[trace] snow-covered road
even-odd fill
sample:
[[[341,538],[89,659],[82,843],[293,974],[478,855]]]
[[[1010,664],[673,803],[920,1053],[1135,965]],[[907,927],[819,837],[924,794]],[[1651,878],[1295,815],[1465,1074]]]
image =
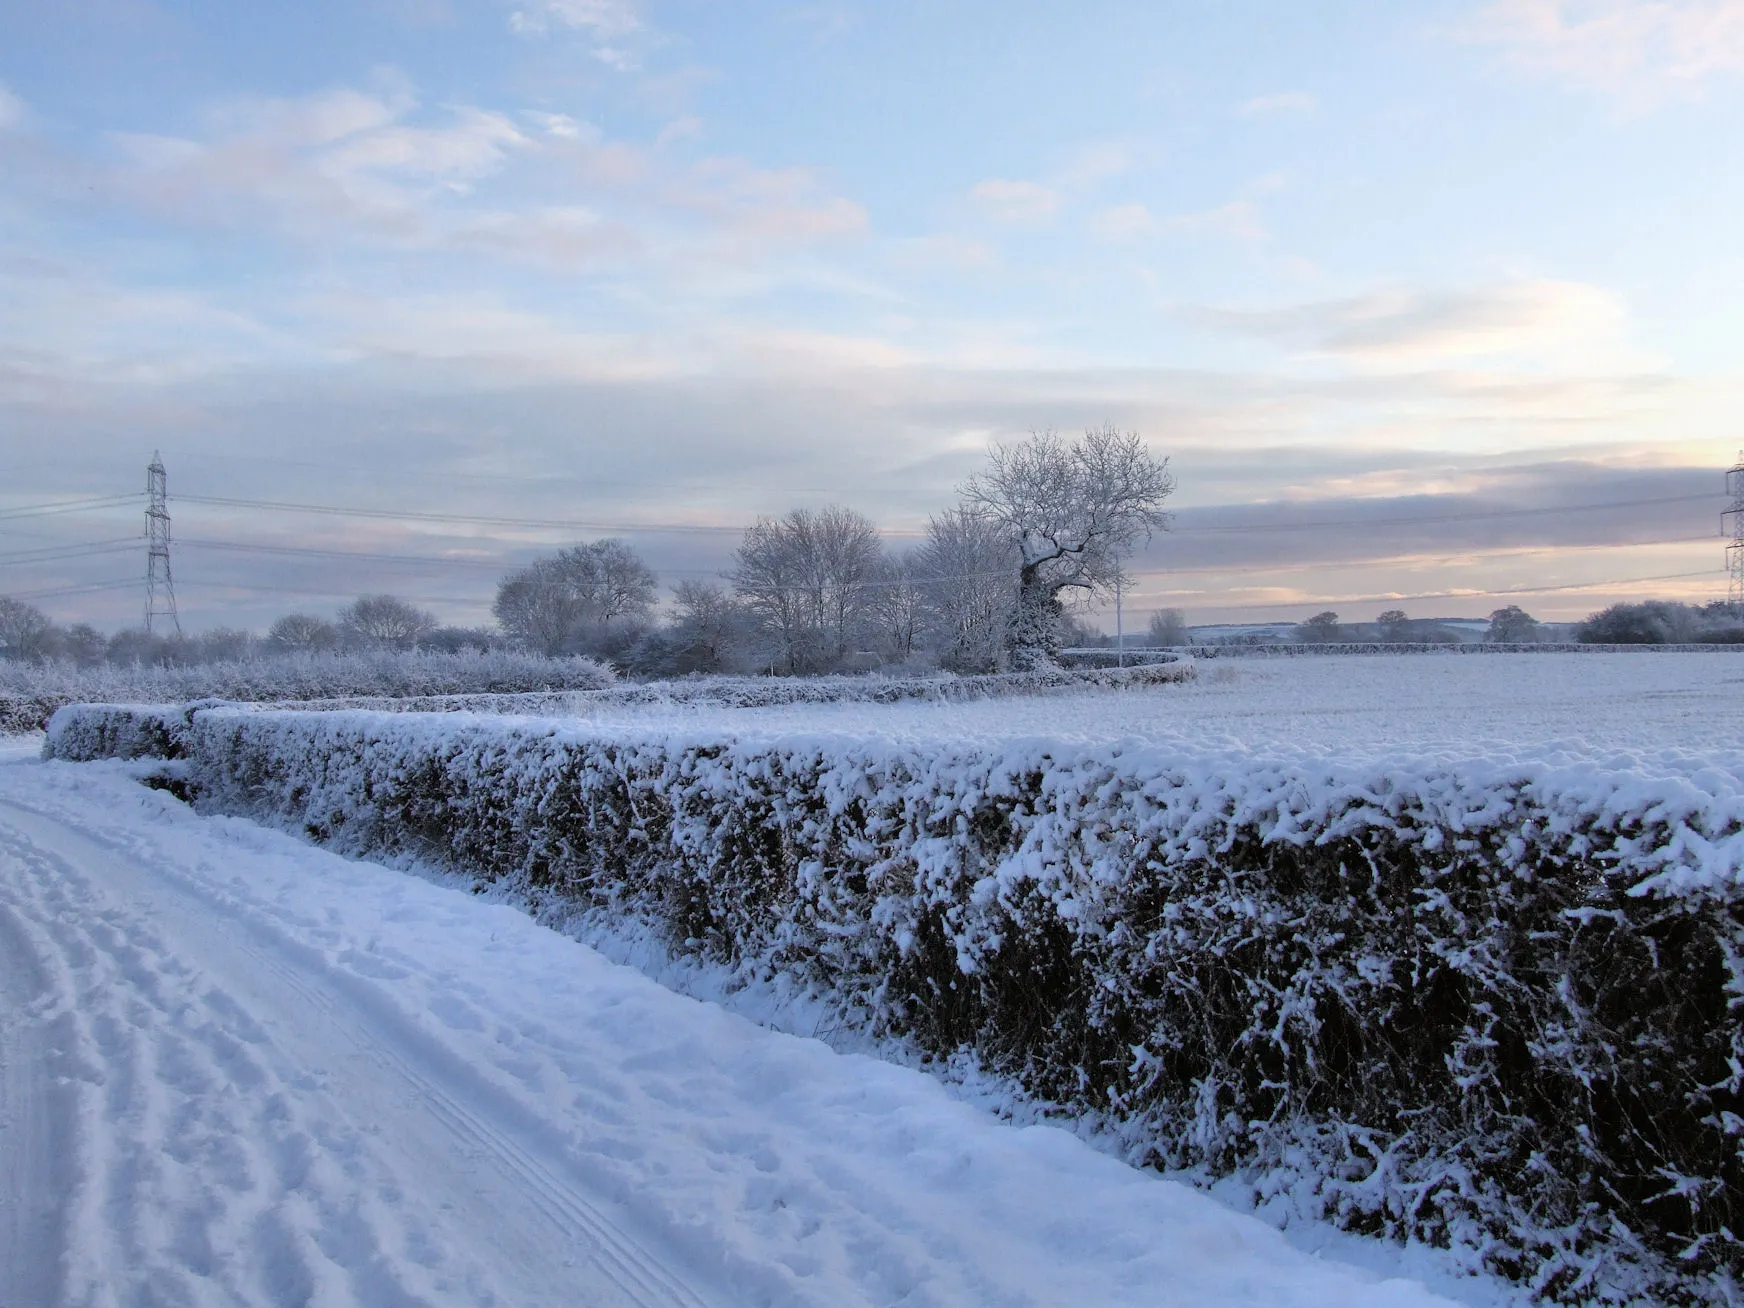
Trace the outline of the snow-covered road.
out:
[[[1182,1185],[1132,1170],[1057,1129],[1008,1125],[956,1099],[926,1075],[761,1028],[716,1006],[680,996],[505,907],[374,865],[349,862],[241,821],[203,817],[131,780],[121,764],[41,764],[14,751],[0,762],[0,1308],[76,1305],[550,1305],[1326,1305],[1445,1303],[1420,1286],[1300,1252],[1270,1228]]]

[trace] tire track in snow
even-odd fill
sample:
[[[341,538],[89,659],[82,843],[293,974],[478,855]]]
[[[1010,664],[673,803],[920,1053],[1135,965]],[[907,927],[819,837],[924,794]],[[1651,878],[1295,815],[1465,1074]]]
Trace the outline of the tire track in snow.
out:
[[[62,953],[93,976],[82,997],[108,991],[90,1026],[108,1090],[101,1117],[132,1137],[97,1143],[112,1162],[104,1176],[104,1222],[131,1268],[150,1268],[161,1286],[190,1304],[212,1275],[217,1247],[249,1246],[255,1266],[246,1302],[487,1303],[699,1308],[706,1302],[611,1217],[563,1165],[561,1142],[543,1124],[401,1014],[376,984],[341,967],[167,867],[139,867],[137,855],[104,846],[46,815],[0,802],[7,839],[39,887],[35,914],[56,922]],[[175,1195],[184,1230],[129,1231],[119,1214],[164,1208],[157,1190],[177,1191],[175,1169],[156,1166],[151,1152],[203,1125],[190,1103],[221,1090],[228,1076],[267,1091],[261,1113],[234,1113],[221,1125],[258,1155],[204,1210],[185,1192]],[[485,1264],[466,1269],[441,1249],[456,1238]]]
[[[71,1187],[67,1095],[59,1084],[59,1050],[72,1036],[65,1013],[57,1011],[57,988],[38,941],[6,896],[0,880],[0,1305],[52,1304],[59,1301],[61,1276],[59,1253],[64,1243],[62,1198]]]
[[[191,969],[153,950],[152,938],[6,823],[0,835],[13,905],[41,936],[65,980],[61,995],[70,1021],[71,1078],[76,1095],[71,1134],[78,1164],[66,1207],[63,1302],[70,1306],[142,1302],[190,1304],[362,1303],[345,1278],[323,1270],[296,1202],[284,1202],[295,1180],[285,1169],[306,1142],[269,1074],[203,1000]],[[277,1252],[266,1267],[238,1266],[231,1249],[260,1241]]]

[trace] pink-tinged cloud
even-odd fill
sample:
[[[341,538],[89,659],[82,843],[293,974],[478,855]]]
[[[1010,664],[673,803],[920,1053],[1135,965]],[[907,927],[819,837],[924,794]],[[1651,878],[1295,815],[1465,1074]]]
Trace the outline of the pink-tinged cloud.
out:
[[[1699,95],[1713,80],[1744,74],[1744,0],[1493,0],[1459,34],[1466,40],[1500,47],[1509,66],[1526,75],[1612,96],[1631,109],[1642,110],[1669,99]]]
[[[1417,367],[1477,359],[1510,357],[1522,362],[1575,356],[1608,364],[1605,370],[1639,368],[1643,362],[1620,344],[1627,316],[1616,298],[1595,285],[1552,280],[1522,280],[1496,286],[1457,290],[1389,288],[1361,295],[1273,309],[1190,309],[1182,312],[1189,321],[1266,340],[1366,367]]]

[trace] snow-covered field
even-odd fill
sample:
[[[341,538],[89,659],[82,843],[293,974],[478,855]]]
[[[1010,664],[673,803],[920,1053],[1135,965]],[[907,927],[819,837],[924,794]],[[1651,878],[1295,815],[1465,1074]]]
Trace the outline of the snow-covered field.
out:
[[[1744,653],[1601,653],[1361,655],[1301,659],[1203,661],[1194,682],[1119,693],[1096,691],[949,703],[815,704],[744,708],[702,704],[586,705],[578,701],[574,716],[596,730],[669,724],[767,736],[817,732],[852,736],[949,741],[1039,739],[1082,743],[1132,738],[1162,743],[1315,751],[1349,758],[1397,753],[1538,756],[1558,747],[1583,752],[1682,750],[1736,752],[1744,747]]]
[[[1409,1305],[1442,1302],[1421,1282],[1302,1252],[1272,1229],[1180,1184],[1125,1167],[1056,1128],[1002,1124],[919,1073],[760,1028],[711,1004],[682,997],[505,907],[387,869],[342,859],[239,820],[203,817],[131,780],[125,764],[42,764],[12,745],[0,763],[0,1296],[5,1305],[385,1305],[1120,1304]],[[1370,1264],[1412,1267],[1468,1303],[1502,1302],[1502,1289],[1332,1237]]]

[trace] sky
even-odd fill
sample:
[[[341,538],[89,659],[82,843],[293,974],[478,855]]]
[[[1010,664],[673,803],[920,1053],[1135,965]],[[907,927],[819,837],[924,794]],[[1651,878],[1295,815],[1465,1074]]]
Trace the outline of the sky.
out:
[[[1621,598],[1724,598],[1725,473],[1744,445],[1744,0],[1150,0],[1146,3],[711,3],[706,0],[56,0],[0,0],[0,592],[111,630],[141,619],[145,465],[159,450],[168,471],[176,596],[187,627],[260,626],[290,610],[329,614],[359,592],[400,593],[458,624],[484,624],[501,574],[557,547],[612,534],[628,539],[669,583],[719,573],[750,522],[839,502],[869,515],[894,550],[910,547],[997,443],[1112,424],[1141,434],[1177,477],[1173,526],[1132,558],[1125,620],[1173,606],[1194,622],[1296,620],[1314,613],[1480,616],[1512,602],[1547,620],[1571,620]]]

